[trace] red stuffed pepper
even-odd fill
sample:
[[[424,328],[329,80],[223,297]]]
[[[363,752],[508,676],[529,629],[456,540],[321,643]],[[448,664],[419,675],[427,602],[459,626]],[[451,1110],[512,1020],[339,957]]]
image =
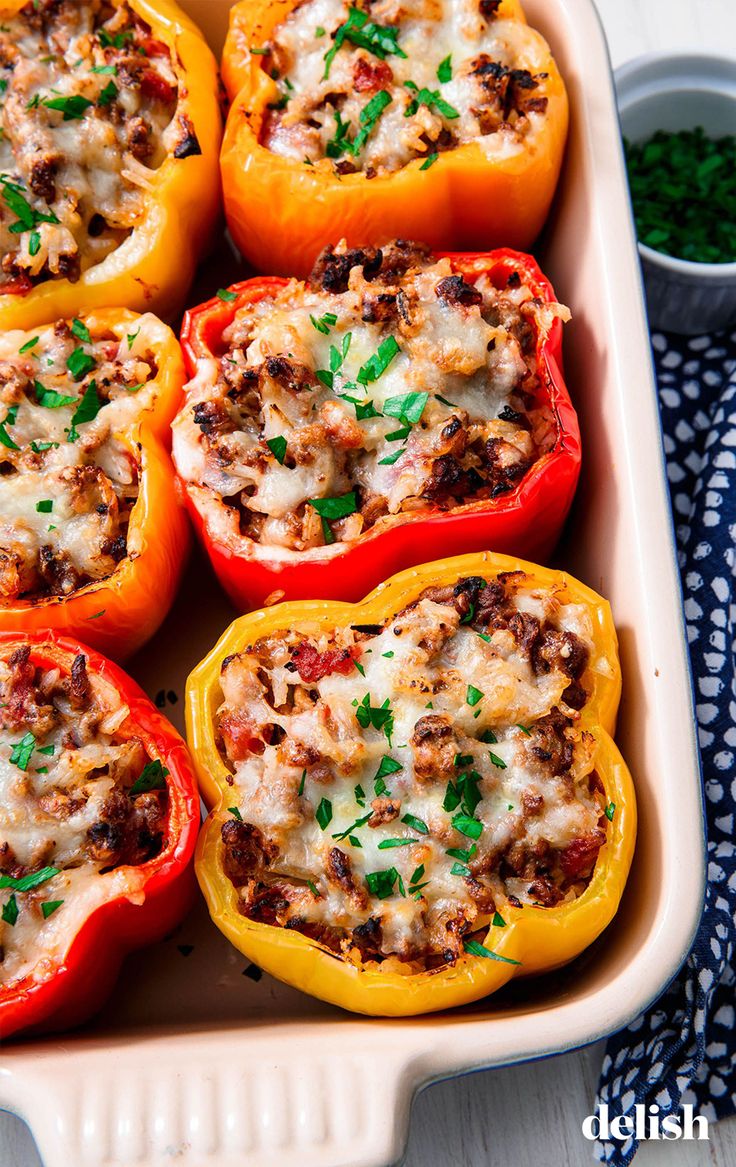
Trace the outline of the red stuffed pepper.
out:
[[[111,988],[125,953],[164,936],[180,920],[188,905],[192,888],[191,863],[199,822],[199,803],[187,749],[181,738],[124,671],[94,651],[51,632],[0,636],[0,1040],[20,1030],[68,1027],[84,1019],[100,1005]]]
[[[187,505],[221,583],[237,606],[246,610],[273,597],[354,600],[389,574],[433,557],[486,548],[544,560],[555,544],[573,496],[581,463],[578,422],[561,374],[561,322],[570,316],[531,257],[513,251],[435,256],[423,245],[398,241],[379,248],[326,248],[306,284],[274,277],[245,280],[184,315],[182,343],[190,381],[173,427],[173,454]]]

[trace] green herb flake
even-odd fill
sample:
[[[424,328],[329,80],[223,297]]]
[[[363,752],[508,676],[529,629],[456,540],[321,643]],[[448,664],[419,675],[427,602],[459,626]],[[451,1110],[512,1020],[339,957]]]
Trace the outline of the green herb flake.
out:
[[[450,874],[458,876],[467,877],[471,875],[470,869],[465,865],[455,861],[450,870]]]
[[[0,916],[4,922],[11,926],[15,926],[18,918],[19,912],[16,896],[12,893],[7,902],[3,906]]]
[[[328,78],[332,63],[337,53],[344,43],[348,41],[357,47],[363,47],[381,60],[385,60],[387,56],[394,55],[406,59],[406,54],[398,44],[399,29],[395,27],[379,25],[369,19],[368,14],[354,7],[350,7],[348,18],[334,33],[333,44],[324,57],[325,63],[324,80]]]
[[[482,700],[484,696],[483,692],[478,689],[474,686],[469,684],[467,688],[466,702],[469,706],[474,707]]]
[[[466,864],[469,863],[478,850],[474,843],[469,849],[455,848],[448,848],[445,853],[451,857],[457,859]]]
[[[409,813],[407,813],[402,817],[401,822],[407,824],[408,826],[422,834],[426,835],[430,834],[428,825],[421,819]]]
[[[227,289],[221,288],[217,290],[216,297],[225,302],[230,303],[237,299],[237,294]]]
[[[43,917],[46,920],[52,915],[63,905],[64,901],[62,900],[57,900],[53,901],[46,901],[41,904],[41,909]]]
[[[446,83],[452,80],[453,73],[452,66],[451,54],[450,54],[442,60],[437,69],[437,79],[442,83]]]
[[[323,797],[318,806],[315,815],[317,821],[323,832],[332,820],[333,814],[332,804],[330,800]]]
[[[78,339],[84,343],[92,343],[92,338],[88,328],[81,320],[75,317],[72,321],[70,329],[71,333]]]
[[[607,819],[612,822],[615,813],[616,805],[614,802],[610,802],[606,807],[604,812]]]
[[[430,168],[435,164],[439,156],[437,152],[432,152],[434,153],[429,154],[425,160],[419,168],[422,171],[428,170]]]
[[[53,509],[53,500],[49,499],[45,499],[43,500],[39,500],[36,504],[36,511],[40,513],[51,513]]]
[[[489,756],[491,761],[494,766],[502,770],[507,768],[507,763],[497,755],[493,752],[489,752]]]
[[[321,895],[313,881],[307,880],[306,882],[315,899],[320,899]]]
[[[463,940],[463,945],[466,952],[470,955],[486,958],[514,965],[521,965],[520,961],[505,957],[493,952],[478,942],[473,940]]]
[[[337,322],[337,315],[333,313],[326,313],[317,319],[314,315],[310,314],[310,319],[313,326],[320,334],[328,335],[331,328],[335,326]]]
[[[98,75],[117,75],[117,66],[113,65],[105,65],[101,66],[93,66],[90,70],[91,73]]]
[[[417,841],[410,838],[389,838],[381,841],[378,845],[378,849],[382,850],[386,849],[390,849],[412,845]]]
[[[81,119],[93,102],[81,95],[73,95],[60,97],[43,99],[42,103],[46,108],[63,113],[63,121],[67,121]]]
[[[28,245],[28,249],[30,257],[35,257],[39,252],[41,245],[41,237],[39,232],[35,229],[29,234]]]
[[[502,916],[496,911],[494,914],[492,921],[492,926],[502,928],[506,926],[506,923]]]
[[[354,788],[354,797],[357,805],[363,808],[365,807],[366,794],[361,784],[357,784]]]
[[[103,404],[98,396],[96,383],[93,379],[89,383],[81,400],[78,405],[72,417],[72,430],[77,425],[91,421],[96,417]]]
[[[298,791],[298,796],[301,797],[304,793],[305,786],[307,774],[306,768],[304,768],[302,772],[299,784]]]
[[[60,408],[77,403],[78,399],[77,397],[61,394],[52,389],[48,389],[40,382],[36,380],[34,386],[37,402],[41,407],[53,409]]]
[[[461,795],[453,782],[449,782],[445,794],[443,801],[443,808],[446,812],[450,813],[456,809],[460,804],[461,800]]]
[[[6,888],[10,888],[18,892],[26,892],[34,889],[42,885],[60,873],[60,870],[54,867],[47,866],[34,873],[29,874],[19,878],[15,878],[7,875],[0,876],[0,889]]]
[[[475,840],[479,839],[483,831],[483,824],[478,820],[461,812],[452,818],[452,826],[462,834]]]
[[[23,354],[31,350],[38,342],[40,338],[39,336],[34,336],[24,343],[18,350],[19,354]]]
[[[531,730],[527,727],[521,724],[516,724],[516,728],[520,730],[523,734],[527,736],[531,736]]]
[[[55,747],[54,743],[49,745],[37,748],[37,752],[43,755],[48,756],[53,756],[55,753]]]
[[[72,377],[76,381],[81,381],[90,371],[96,367],[96,361],[90,354],[86,353],[83,347],[80,346],[74,349],[67,360],[67,368]]]
[[[13,744],[10,756],[10,762],[21,770],[26,771],[32,755],[36,747],[36,737],[29,731],[17,742]],[[0,880],[0,886],[11,886],[9,885],[3,885]]]
[[[366,873],[365,879],[369,893],[380,899],[384,899],[393,894],[394,888],[400,878],[398,871],[394,866],[386,870],[382,870]]]
[[[267,440],[266,444],[276,459],[279,464],[283,465],[287,447],[287,440],[283,435],[279,435]]]
[[[128,791],[130,797],[134,797],[142,793],[160,789],[166,789],[166,778],[169,774],[169,770],[164,767],[159,759],[153,759],[146,764],[138,778]]]
[[[235,806],[227,808],[229,813],[237,820],[242,822],[242,815],[238,807]]]

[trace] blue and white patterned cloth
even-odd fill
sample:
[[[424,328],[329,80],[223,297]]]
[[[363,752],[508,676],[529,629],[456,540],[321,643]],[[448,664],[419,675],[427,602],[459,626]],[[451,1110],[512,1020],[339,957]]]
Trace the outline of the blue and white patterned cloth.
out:
[[[646,1014],[609,1040],[601,1075],[598,1103],[608,1102],[609,1116],[632,1113],[636,1103],[659,1104],[661,1117],[687,1103],[710,1120],[733,1114],[736,1109],[736,663],[734,648],[736,609],[736,333],[688,338],[657,333],[652,336],[668,474],[684,596],[684,606],[691,657],[704,782],[708,845],[708,880],[704,912],[694,946],[680,973],[659,1001]],[[616,1167],[629,1164],[638,1147],[633,1137],[626,1142],[612,1140],[596,1144],[597,1158]]]

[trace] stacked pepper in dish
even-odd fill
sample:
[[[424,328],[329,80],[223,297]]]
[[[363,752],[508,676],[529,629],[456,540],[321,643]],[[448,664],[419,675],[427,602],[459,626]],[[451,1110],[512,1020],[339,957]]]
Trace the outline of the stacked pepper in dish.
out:
[[[359,1012],[397,1016],[428,1012],[479,999],[517,976],[548,970],[574,958],[607,926],[617,909],[631,861],[635,831],[635,807],[630,775],[611,738],[621,688],[615,633],[606,601],[565,574],[487,552],[431,563],[393,577],[359,605],[311,602],[281,605],[239,618],[190,677],[187,689],[188,734],[203,794],[213,809],[198,843],[197,872],[214,921],[240,950],[268,972],[318,997]]]
[[[492,246],[529,247],[544,223],[558,178],[567,133],[568,107],[564,85],[545,40],[527,25],[519,0],[387,0],[379,4],[338,0],[246,0],[234,6],[221,68],[231,102],[221,157],[225,209],[231,233],[241,251],[259,270],[305,276],[319,248],[343,235],[351,245],[399,236],[425,239],[435,247],[467,250]]]
[[[441,550],[443,554],[487,548],[544,558],[555,543],[573,496],[580,466],[580,431],[560,370],[562,321],[569,315],[531,257],[507,250],[480,254],[433,256],[426,246],[398,241],[380,247],[328,248],[321,254],[307,284],[273,277],[245,281],[186,314],[181,336],[189,377],[184,404],[173,426],[173,455],[190,513],[223,585],[237,605],[247,610],[271,597],[357,599],[392,571],[420,562]]]
[[[149,313],[139,316],[124,310],[106,310],[26,331],[5,331],[0,337],[0,631],[60,629],[119,658],[130,654],[154,632],[169,609],[178,585],[188,543],[187,519],[177,501],[172,466],[163,443],[169,440],[169,423],[179,403],[184,372],[180,349],[170,329]]]
[[[84,3],[54,0],[0,0],[0,327],[28,327],[102,307],[122,306],[171,316],[181,306],[201,252],[208,242],[219,208],[217,162],[220,134],[216,65],[211,53],[195,26],[171,0],[90,0]]]
[[[131,949],[163,937],[182,917],[192,897],[191,862],[199,821],[199,804],[188,754],[183,741],[130,678],[109,661],[76,642],[52,633],[0,634],[0,1040],[22,1029],[70,1027],[92,1013],[110,991],[123,956]]]

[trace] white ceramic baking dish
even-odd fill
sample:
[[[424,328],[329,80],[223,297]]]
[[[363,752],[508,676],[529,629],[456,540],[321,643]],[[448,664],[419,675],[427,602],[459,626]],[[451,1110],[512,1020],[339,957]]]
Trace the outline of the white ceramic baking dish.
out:
[[[402,1021],[367,1020],[339,1012],[257,974],[209,923],[202,904],[172,939],[129,960],[105,1012],[85,1030],[59,1038],[7,1045],[0,1052],[0,1104],[27,1119],[48,1167],[273,1167],[379,1167],[399,1159],[405,1142],[412,1094],[433,1079],[555,1053],[593,1040],[627,1023],[663,989],[687,953],[700,912],[704,869],[701,798],[687,658],[644,310],[606,44],[591,0],[527,0],[528,17],[549,39],[569,86],[573,115],[569,152],[553,219],[539,257],[575,318],[566,331],[566,366],[585,438],[585,465],[577,505],[558,561],[611,599],[620,632],[625,684],[618,739],[637,781],[641,823],[636,860],[622,908],[606,934],[583,957],[553,976],[514,985],[487,1001],[451,1013]],[[191,564],[188,582],[166,626],[131,668],[152,694],[173,689],[182,697],[184,675],[212,644],[232,615],[208,569],[198,557]],[[185,5],[201,20],[218,51],[228,2],[201,0]],[[220,263],[212,276],[209,294],[229,276]],[[166,710],[181,725],[181,700]]]

